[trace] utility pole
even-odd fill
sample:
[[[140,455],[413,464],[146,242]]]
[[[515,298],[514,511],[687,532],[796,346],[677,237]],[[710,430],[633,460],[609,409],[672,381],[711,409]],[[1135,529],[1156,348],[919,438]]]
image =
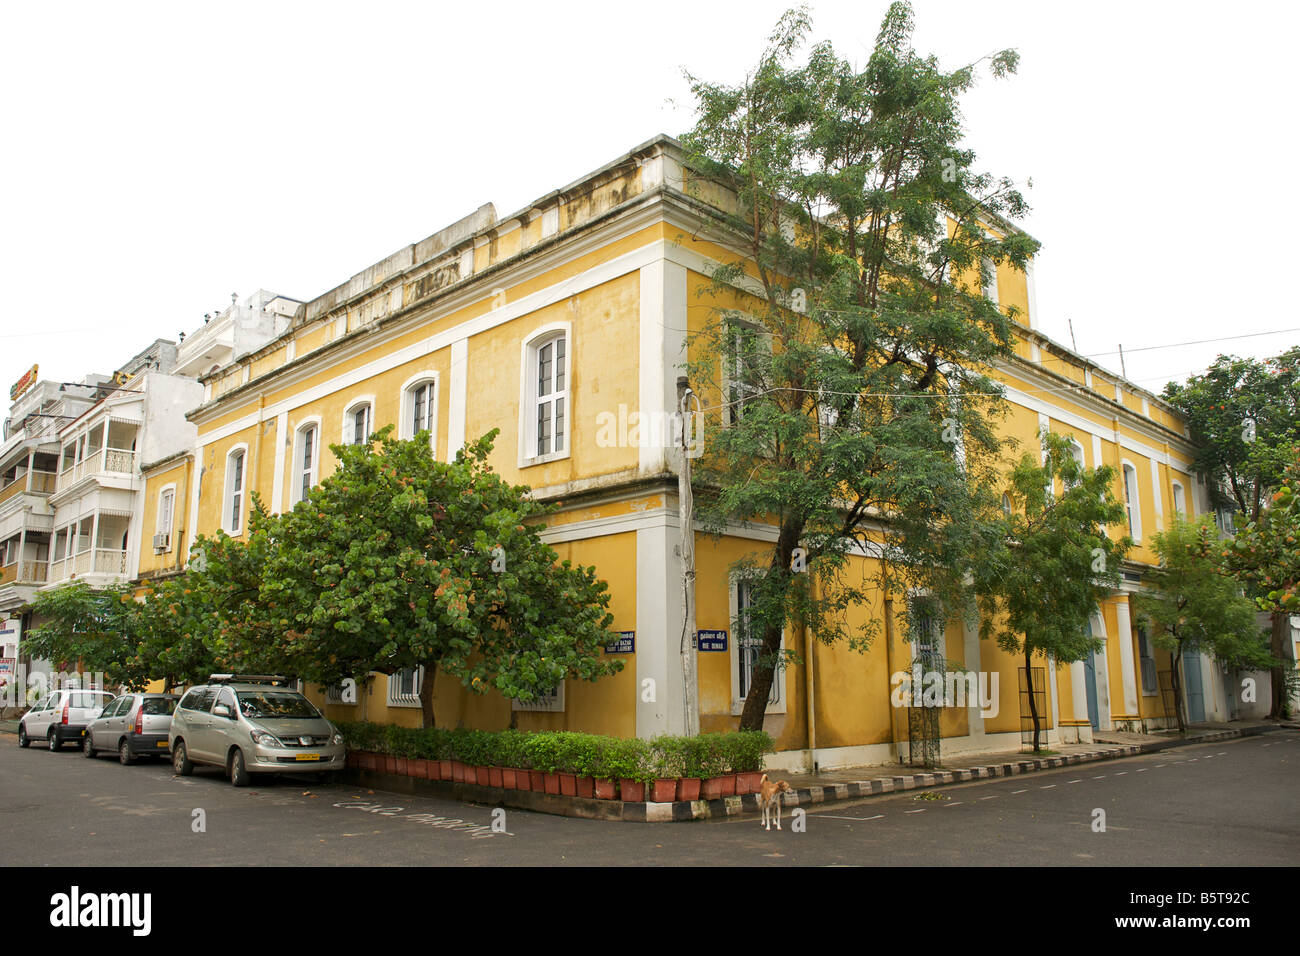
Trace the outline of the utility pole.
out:
[[[681,550],[683,577],[683,627],[681,639],[681,653],[683,662],[684,688],[683,696],[685,713],[684,734],[690,738],[699,734],[699,713],[698,698],[695,595],[695,564],[693,522],[693,500],[691,482],[691,455],[688,446],[688,405],[694,394],[689,386],[687,377],[678,377],[680,442],[681,462],[678,472],[679,484],[679,511]]]
[[[1120,356],[1122,374],[1123,378],[1127,380],[1127,372],[1121,343],[1119,346],[1119,358]]]

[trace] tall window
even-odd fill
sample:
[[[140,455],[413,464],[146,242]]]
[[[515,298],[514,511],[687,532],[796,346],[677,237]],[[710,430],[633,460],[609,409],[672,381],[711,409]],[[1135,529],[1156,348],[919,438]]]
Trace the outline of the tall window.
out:
[[[561,334],[534,346],[532,353],[533,408],[530,412],[531,419],[535,424],[533,435],[533,455],[541,457],[566,451],[568,403],[568,374],[567,335]]]
[[[371,407],[369,403],[357,406],[349,411],[347,419],[347,432],[346,439],[351,444],[366,444],[372,429],[372,418]]]
[[[1178,517],[1186,519],[1187,515],[1185,495],[1183,487],[1179,482],[1172,482],[1173,507],[1175,513]]]
[[[294,459],[294,488],[295,502],[303,500],[316,482],[318,468],[319,446],[317,425],[311,424],[300,429]]]
[[[938,603],[934,598],[926,595],[918,595],[909,599],[909,619],[910,635],[914,646],[913,653],[914,659],[922,664],[923,671],[945,671],[946,649],[944,645],[944,634],[942,617]]]
[[[738,695],[741,700],[746,699],[753,681],[755,669],[761,653],[762,637],[751,618],[753,599],[751,586],[748,582],[738,581],[735,585],[736,598],[735,641],[738,653]],[[779,664],[774,674],[768,700],[768,706],[781,702],[781,668]]]
[[[1153,647],[1144,627],[1139,627],[1137,631],[1139,652],[1140,674],[1143,694],[1149,696],[1157,694],[1157,673]]]
[[[433,419],[434,411],[435,386],[433,382],[425,382],[415,386],[410,390],[411,432],[412,436],[422,431],[433,431],[435,424]]]
[[[735,424],[743,418],[745,407],[753,401],[762,391],[764,359],[770,348],[769,338],[763,330],[751,324],[732,321],[728,345],[729,353],[726,357],[727,375],[727,399],[726,420],[728,424]]]
[[[997,269],[996,265],[991,258],[985,257],[982,260],[982,268],[988,277],[987,281],[983,283],[983,292],[986,298],[995,305],[999,304],[997,277]]]
[[[1130,536],[1136,541],[1141,541],[1141,521],[1136,468],[1130,464],[1124,462],[1122,475],[1124,496]]]
[[[226,483],[226,507],[227,519],[226,523],[228,534],[237,535],[242,531],[242,505],[246,451],[241,448],[228,455]]]
[[[170,534],[172,529],[175,493],[175,489],[167,489],[162,492],[159,501],[156,529],[157,534]]]

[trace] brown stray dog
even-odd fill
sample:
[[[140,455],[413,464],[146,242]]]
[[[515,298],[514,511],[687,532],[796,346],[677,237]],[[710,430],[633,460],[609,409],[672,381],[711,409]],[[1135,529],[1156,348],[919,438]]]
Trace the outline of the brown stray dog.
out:
[[[763,823],[767,831],[771,829],[769,813],[774,810],[777,828],[781,831],[781,807],[780,798],[782,793],[791,792],[791,788],[787,781],[769,782],[767,774],[763,774],[760,782],[759,805],[763,812]]]

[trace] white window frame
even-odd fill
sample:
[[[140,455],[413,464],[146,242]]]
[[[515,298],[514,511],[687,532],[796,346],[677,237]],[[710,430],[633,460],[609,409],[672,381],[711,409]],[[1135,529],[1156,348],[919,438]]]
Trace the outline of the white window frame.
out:
[[[725,407],[723,419],[725,425],[733,425],[742,419],[744,403],[762,394],[761,387],[746,383],[741,380],[744,373],[739,354],[733,356],[723,355],[723,360],[726,365],[724,372],[724,395]],[[770,354],[772,343],[771,333],[762,325],[746,314],[726,318],[727,325],[734,327],[742,327],[758,333],[759,339]],[[739,328],[728,328],[728,348],[735,348]],[[730,365],[733,360],[737,363],[734,368]],[[742,397],[738,399],[734,397],[739,393]]]
[[[733,573],[729,575],[729,605],[730,637],[728,642],[731,702],[731,716],[740,715],[743,711],[745,698],[740,692],[741,646],[741,629],[739,625],[739,585],[743,583],[740,575]],[[782,715],[787,712],[788,689],[787,684],[787,668],[783,660],[774,673],[772,687],[764,714]],[[787,648],[788,633],[783,627],[780,648],[783,652]]]
[[[1139,627],[1134,629],[1137,640],[1138,674],[1138,681],[1141,694],[1145,697],[1154,697],[1159,695],[1159,672],[1154,643],[1143,627]],[[1153,687],[1148,691],[1143,664],[1150,661],[1150,671]]]
[[[159,493],[154,531],[155,535],[164,533],[168,535],[168,543],[166,547],[158,550],[165,553],[171,552],[174,547],[175,504],[177,488],[176,483],[169,483],[161,488]],[[170,507],[165,513],[163,504],[169,500],[170,495]],[[166,517],[164,522],[164,513]]]
[[[1187,510],[1187,497],[1185,489],[1182,483],[1176,480],[1171,480],[1171,495],[1172,499],[1171,506],[1176,517],[1180,517],[1184,520],[1188,520],[1190,516]]]
[[[408,707],[417,708],[421,707],[420,689],[423,682],[424,670],[422,666],[414,669],[413,691],[410,695],[402,693],[401,686],[402,675],[413,669],[404,669],[387,676],[387,687],[386,702],[388,707]]]
[[[570,322],[549,323],[536,329],[521,343],[519,448],[518,465],[522,467],[571,458],[573,441],[573,390],[572,373],[574,346]],[[538,406],[543,399],[538,394],[538,365],[540,349],[562,338],[565,344],[564,371],[565,389],[551,392],[545,401],[564,400],[564,410],[561,422],[564,432],[564,449],[541,454],[537,453],[537,420]]]
[[[1140,491],[1138,480],[1138,470],[1133,462],[1125,458],[1121,460],[1120,474],[1122,489],[1128,520],[1129,532],[1135,543],[1141,543],[1142,537]],[[1128,474],[1132,472],[1132,486],[1130,490]]]
[[[552,689],[554,693],[542,695],[531,701],[511,700],[511,710],[519,712],[565,712],[565,680],[561,679]]]
[[[314,429],[315,433],[312,450],[312,460],[310,464],[310,486],[314,487],[319,481],[320,453],[323,429],[321,416],[317,415],[308,417],[299,422],[294,432],[294,438],[292,446],[290,500],[291,505],[295,505],[304,498],[301,485],[304,470],[302,465],[305,437],[307,432]]]
[[[994,306],[1000,306],[998,287],[997,265],[988,255],[981,258],[981,267],[990,271],[991,275],[988,282],[982,282],[982,293]]]
[[[249,447],[247,443],[238,443],[227,450],[225,458],[225,480],[223,485],[222,528],[233,537],[241,535],[247,524],[247,507],[245,499],[248,493],[247,480]],[[237,454],[242,454],[238,478],[239,520],[236,525],[233,506],[237,495],[232,493],[232,485],[236,477],[233,472],[233,460]]]
[[[357,396],[350,401],[343,412],[341,428],[341,444],[348,445],[367,444],[364,440],[360,442],[354,441],[355,431],[355,414],[363,405],[368,408],[368,416],[366,434],[367,439],[376,429],[375,424],[375,395]]]
[[[407,379],[401,387],[400,416],[398,434],[400,439],[407,440],[413,438],[417,431],[414,427],[415,390],[427,385],[429,389],[429,396],[426,406],[426,419],[429,423],[430,439],[430,447],[435,459],[437,459],[437,440],[440,380],[437,372],[433,370],[425,370]]]

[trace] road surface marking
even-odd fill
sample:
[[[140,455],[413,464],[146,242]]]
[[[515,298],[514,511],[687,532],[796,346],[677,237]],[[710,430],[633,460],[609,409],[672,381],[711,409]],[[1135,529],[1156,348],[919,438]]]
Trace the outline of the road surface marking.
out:
[[[814,814],[819,818],[838,819],[859,822],[863,822],[881,818],[885,815],[880,814],[864,818],[823,814]]]
[[[1012,795],[1018,794],[1026,792],[1025,788],[1020,790],[1012,791]]]
[[[1069,784],[1076,784],[1082,782],[1082,780],[1080,779],[1077,779],[1066,782]]]
[[[905,811],[905,813],[912,814],[916,813],[925,812],[924,808],[920,809],[917,809],[909,811]]]
[[[953,802],[946,805],[946,806],[950,807],[960,805],[964,802]]]

